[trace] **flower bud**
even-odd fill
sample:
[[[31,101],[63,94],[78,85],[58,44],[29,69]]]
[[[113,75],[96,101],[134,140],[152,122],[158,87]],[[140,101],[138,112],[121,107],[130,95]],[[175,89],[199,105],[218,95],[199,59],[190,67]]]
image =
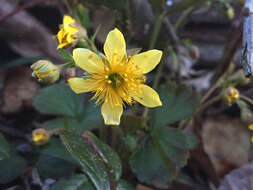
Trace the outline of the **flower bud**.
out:
[[[234,7],[233,9],[233,7],[229,5],[228,7],[227,5],[226,14],[227,18],[231,20],[235,17]]]
[[[238,71],[234,73],[229,77],[229,81],[230,83],[234,83],[238,85],[245,85],[249,83],[250,81],[250,79],[245,77],[245,75],[243,71],[244,70],[238,70]]]
[[[57,50],[58,49],[71,46],[72,47],[73,47],[77,44],[80,39],[86,39],[87,37],[87,33],[86,29],[79,24],[76,20],[71,17],[67,15],[65,15],[63,19],[63,23],[60,27],[60,29],[56,37],[58,39],[59,45],[57,46]]]
[[[190,45],[189,48],[189,53],[192,59],[197,60],[199,59],[200,55],[199,48],[195,45]]]
[[[32,76],[38,79],[39,82],[46,83],[53,83],[57,81],[59,79],[60,75],[60,71],[61,71],[60,67],[57,66],[50,62],[51,61],[45,60],[40,60],[31,65],[31,69],[33,70]]]
[[[50,135],[48,131],[42,128],[38,128],[38,129],[33,130],[32,135],[33,142],[37,145],[43,145],[48,143],[50,139]]]
[[[230,87],[231,88],[226,89],[224,96],[228,105],[231,105],[236,102],[237,98],[238,100],[240,95],[238,90],[234,88]]]

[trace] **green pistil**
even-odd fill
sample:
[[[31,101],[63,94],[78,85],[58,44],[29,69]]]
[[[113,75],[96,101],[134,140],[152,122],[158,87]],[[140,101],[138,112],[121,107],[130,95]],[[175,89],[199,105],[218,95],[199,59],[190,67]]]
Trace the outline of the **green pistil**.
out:
[[[124,79],[120,74],[114,73],[110,75],[109,74],[108,80],[112,81],[111,82],[111,84],[110,84],[113,88],[117,88],[121,86],[123,84],[124,80]]]

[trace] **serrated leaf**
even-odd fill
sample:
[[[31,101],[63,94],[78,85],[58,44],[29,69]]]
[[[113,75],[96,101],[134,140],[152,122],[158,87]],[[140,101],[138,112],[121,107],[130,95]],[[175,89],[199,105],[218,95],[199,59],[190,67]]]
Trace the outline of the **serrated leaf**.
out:
[[[39,95],[34,98],[33,103],[34,107],[38,110],[43,113],[51,114],[68,116],[73,117],[79,117],[83,111],[84,106],[82,105],[83,101],[83,97],[80,95],[75,94],[65,83],[61,83],[59,84],[55,84],[41,89]]]
[[[133,154],[130,159],[130,164],[132,171],[136,174],[138,179],[142,182],[146,183],[151,184],[154,180],[158,182],[158,183],[165,184],[171,181],[175,178],[175,166],[167,159],[165,155],[163,155],[160,149],[157,145],[153,143],[149,140],[144,140],[142,143],[142,147],[141,147],[134,153]]]
[[[0,184],[8,183],[9,182],[20,176],[24,171],[27,166],[27,164],[25,160],[20,156],[14,153],[7,159],[1,160],[0,163]]]
[[[50,189],[51,190],[84,190],[95,190],[95,189],[90,181],[88,181],[87,177],[84,175],[80,174],[76,175],[78,174],[72,176],[68,179],[62,179],[56,182]]]
[[[81,117],[75,118],[59,118],[51,120],[45,122],[42,127],[49,130],[55,129],[64,128],[64,122],[67,121],[70,127],[76,129],[78,132],[82,133],[83,131],[92,130],[98,128],[100,128],[102,125],[102,119],[100,111],[100,108],[93,102],[95,101],[90,101],[85,107],[84,105],[84,110],[80,116]]]
[[[194,113],[196,111],[197,107],[199,104],[200,99],[199,95],[196,94],[192,92],[191,88],[188,87],[184,85],[180,85],[178,86],[174,83],[169,82],[171,83],[169,83],[165,85],[161,85],[158,90],[159,95],[163,104],[162,106],[151,110],[150,113],[150,122],[153,127],[162,127],[169,124],[182,120],[190,118]]]
[[[8,143],[5,139],[3,135],[0,133],[0,160],[2,160],[8,158],[9,158],[10,154],[10,148]]]
[[[48,178],[57,178],[61,177],[66,176],[72,172],[74,168],[74,165],[70,162],[59,158],[46,155],[41,155],[39,159],[36,164],[36,166],[40,175],[43,177]]]
[[[194,134],[190,133],[186,133],[186,146],[188,149],[192,149],[196,148],[196,147],[198,144],[198,139]]]
[[[58,51],[59,53],[66,63],[70,64],[74,66],[75,64],[74,60],[71,54],[65,50],[61,49],[58,49]]]
[[[179,129],[170,127],[161,127],[155,129],[152,134],[153,140],[155,142],[161,147],[161,149],[165,154],[172,162],[178,166],[182,166],[186,165],[187,160],[189,156],[189,149],[193,148],[196,144],[196,138],[191,134],[185,134],[184,132]]]
[[[151,137],[147,138],[142,141],[142,146],[132,155],[130,159],[130,163],[132,171],[136,174],[139,180],[146,183],[150,183],[154,180],[162,184],[167,183],[174,179],[177,175],[176,168],[185,166],[189,157],[189,149],[196,147],[196,138],[191,134],[186,134],[182,131],[178,129],[164,126],[165,127],[157,127],[151,132]]]
[[[110,190],[110,186],[113,184],[110,184],[110,177],[107,171],[106,165],[103,161],[98,155],[91,147],[89,143],[80,135],[76,133],[73,129],[68,128],[64,128],[61,133],[61,137],[63,141],[67,148],[73,156],[81,165],[83,169],[83,170],[89,177],[97,189],[104,190]]]

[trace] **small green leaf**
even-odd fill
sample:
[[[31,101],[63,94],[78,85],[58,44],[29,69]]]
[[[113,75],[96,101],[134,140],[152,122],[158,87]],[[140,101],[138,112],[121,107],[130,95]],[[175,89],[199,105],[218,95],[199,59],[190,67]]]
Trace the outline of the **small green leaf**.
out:
[[[1,160],[0,163],[0,184],[8,183],[21,175],[23,175],[22,174],[27,166],[27,164],[25,160],[20,156],[14,153],[7,159]]]
[[[91,23],[89,15],[89,9],[85,8],[82,4],[79,4],[76,10],[77,16],[79,21],[82,25],[82,26],[86,28],[86,29],[91,27]]]
[[[71,54],[65,50],[61,49],[58,49],[58,51],[59,53],[66,63],[70,64],[74,66],[75,66],[75,63],[73,58]]]
[[[51,190],[85,190],[95,190],[94,186],[92,184],[87,178],[85,175],[81,174],[76,175],[78,174],[72,176],[68,179],[62,179],[56,182],[50,189]]]
[[[171,82],[166,85],[161,85],[158,90],[159,95],[163,104],[162,106],[151,110],[150,113],[150,121],[152,126],[155,127],[162,127],[169,124],[182,120],[190,118],[194,113],[196,111],[197,107],[199,104],[200,99],[199,95],[192,92],[191,88],[188,87],[184,85],[180,85],[178,86],[174,83],[171,83]]]
[[[0,133],[0,160],[2,160],[8,158],[9,158],[10,154],[10,148],[8,143],[5,139],[3,135]]]
[[[33,103],[34,107],[38,110],[43,113],[61,115],[73,117],[79,117],[83,111],[84,106],[83,105],[83,97],[80,95],[75,94],[69,87],[68,85],[64,83],[59,83],[61,84],[55,84],[41,89],[39,95],[34,98]]]
[[[57,178],[61,177],[66,176],[72,172],[74,168],[74,166],[71,162],[55,157],[45,155],[41,155],[37,163],[36,162],[36,166],[40,175],[43,177],[48,178]]]
[[[97,189],[104,190],[109,190],[110,188],[110,178],[105,164],[103,161],[94,150],[86,140],[79,134],[78,134],[72,129],[66,127],[63,131],[62,129],[61,135],[60,135],[65,145],[74,158],[78,159],[77,160],[81,165],[83,169],[83,170],[89,177]]]
[[[150,141],[150,139],[144,139],[142,142],[142,146],[131,156],[130,160],[130,164],[132,171],[136,174],[138,179],[142,182],[146,183],[151,184],[154,180],[158,182],[158,183],[165,184],[172,181],[175,177],[175,167],[166,157],[161,151],[159,147],[155,144]]]

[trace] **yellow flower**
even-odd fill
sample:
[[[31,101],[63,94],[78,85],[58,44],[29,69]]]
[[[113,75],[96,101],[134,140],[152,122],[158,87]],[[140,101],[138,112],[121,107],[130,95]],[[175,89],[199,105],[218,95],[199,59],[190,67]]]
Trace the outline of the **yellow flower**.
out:
[[[78,48],[73,50],[73,57],[77,65],[87,72],[85,78],[72,78],[68,80],[69,85],[75,93],[82,93],[91,91],[95,93],[93,97],[97,99],[97,103],[102,103],[101,111],[105,124],[110,125],[119,125],[121,116],[123,112],[123,108],[124,102],[130,105],[137,101],[143,105],[149,107],[156,107],[162,105],[159,96],[155,90],[144,84],[145,80],[145,76],[143,75],[154,69],[159,62],[162,56],[162,51],[156,50],[152,50],[135,55],[126,57],[126,46],[123,34],[117,29],[115,29],[109,33],[104,44],[104,50],[106,58],[100,57],[88,49]]]
[[[58,49],[65,47],[72,46],[76,45],[76,44],[80,38],[83,38],[87,36],[87,34],[86,30],[77,23],[76,20],[69,16],[65,15],[63,19],[63,23],[60,28],[59,33],[58,31],[57,37],[59,44],[57,48]]]
[[[43,145],[48,143],[50,139],[50,135],[46,130],[42,128],[38,128],[38,129],[33,130],[32,135],[33,142],[37,145]]]
[[[252,130],[253,132],[253,124],[251,124],[248,126],[249,130]]]
[[[40,60],[31,65],[31,69],[33,70],[32,76],[33,76],[38,79],[39,82],[48,83],[52,83],[56,82],[59,78],[60,76],[61,68],[55,65],[49,61],[47,60]]]
[[[228,104],[231,105],[236,102],[236,101],[239,97],[240,95],[238,90],[234,88],[231,87],[227,89],[225,93],[225,97],[227,101]]]

